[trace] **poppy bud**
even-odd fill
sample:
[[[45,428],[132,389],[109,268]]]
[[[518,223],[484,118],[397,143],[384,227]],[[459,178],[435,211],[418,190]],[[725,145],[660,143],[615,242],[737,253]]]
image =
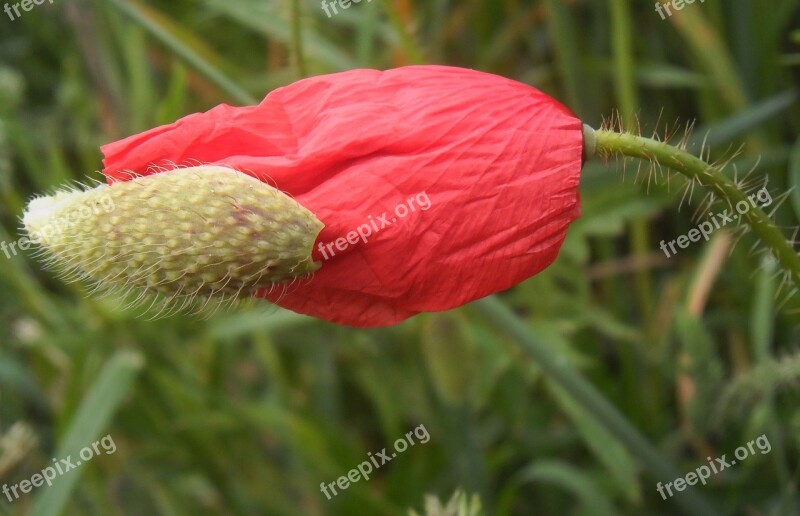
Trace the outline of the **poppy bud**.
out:
[[[466,69],[437,66],[413,66],[384,71],[358,70],[309,78],[272,92],[259,105],[246,107],[221,106],[104,146],[104,171],[110,183],[127,180],[126,170],[146,175],[167,163],[203,163],[230,167],[274,185],[316,216],[325,226],[314,244],[313,258],[323,265],[310,279],[279,290],[264,289],[257,294],[291,310],[354,326],[377,326],[395,323],[419,312],[446,310],[510,287],[541,271],[556,258],[569,224],[579,216],[578,186],[583,147],[582,124],[568,109],[535,88],[501,77]],[[150,220],[147,211],[131,205],[128,215]],[[190,187],[196,193],[209,187],[200,181]]]
[[[231,169],[217,166],[200,166],[180,169],[86,190],[63,191],[51,196],[33,199],[23,217],[23,223],[32,240],[41,244],[45,253],[59,266],[79,278],[95,281],[102,287],[121,290],[136,289],[180,300],[186,305],[197,296],[237,297],[251,294],[280,282],[307,275],[320,267],[311,257],[311,248],[323,224],[292,199],[269,185]]]

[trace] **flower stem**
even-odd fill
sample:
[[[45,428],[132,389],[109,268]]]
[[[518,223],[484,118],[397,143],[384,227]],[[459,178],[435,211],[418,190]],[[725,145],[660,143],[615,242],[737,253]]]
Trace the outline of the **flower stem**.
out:
[[[619,155],[647,160],[669,168],[712,190],[733,207],[742,202],[746,203],[748,207],[743,213],[737,210],[746,221],[750,228],[769,249],[785,270],[789,272],[795,285],[800,289],[800,257],[769,217],[760,207],[751,203],[746,194],[740,190],[734,181],[726,176],[717,168],[681,149],[663,142],[627,133],[620,133],[608,130],[594,130],[584,125],[584,132],[589,157],[595,153],[602,156]],[[591,153],[592,145],[595,151]]]

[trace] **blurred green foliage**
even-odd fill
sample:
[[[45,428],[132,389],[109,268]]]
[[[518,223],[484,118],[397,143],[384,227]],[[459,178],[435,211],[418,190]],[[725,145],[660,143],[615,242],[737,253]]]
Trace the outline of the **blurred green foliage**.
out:
[[[339,327],[255,303],[205,320],[183,317],[148,322],[106,300],[87,297],[86,285],[63,284],[25,251],[0,261],[0,482],[13,485],[105,434],[113,435],[117,449],[10,503],[0,494],[0,514],[165,514],[385,515],[441,509],[459,488],[462,514],[671,514],[692,509],[661,498],[654,485],[675,479],[659,477],[637,449],[560,380],[489,316],[487,303],[415,318],[392,328],[365,331]],[[648,1],[614,0],[378,0],[356,4],[328,19],[318,0],[199,0],[195,1],[55,0],[35,7],[17,20],[0,17],[0,241],[15,241],[25,200],[71,180],[101,177],[99,145],[221,103],[245,104],[303,76],[361,67],[385,68],[413,63],[445,63],[495,72],[533,85],[560,99],[593,127],[617,110],[630,127],[662,135],[695,119],[694,150],[706,138],[714,161],[744,146],[727,171],[767,183],[774,194],[787,196],[774,216],[791,239],[800,213],[800,156],[800,108],[796,90],[800,73],[800,0],[706,0],[662,21]],[[769,454],[757,454],[675,498],[694,496],[723,514],[800,514],[799,302],[749,236],[721,232],[667,261],[657,246],[694,227],[699,191],[688,206],[679,178],[638,166],[588,163],[582,180],[583,217],[573,225],[558,261],[549,270],[499,296],[555,362],[579,371],[657,451],[657,456],[683,474],[765,433],[773,447]],[[320,482],[331,482],[422,423],[432,436],[329,501],[320,491]]]

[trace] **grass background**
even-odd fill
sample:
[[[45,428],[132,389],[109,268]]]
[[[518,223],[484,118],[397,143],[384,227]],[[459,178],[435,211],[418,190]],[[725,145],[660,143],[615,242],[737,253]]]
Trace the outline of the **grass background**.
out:
[[[87,298],[85,286],[60,282],[25,252],[0,262],[0,483],[15,484],[108,433],[118,449],[11,503],[0,496],[0,514],[148,514],[391,515],[422,508],[426,493],[446,500],[458,488],[481,497],[483,515],[713,514],[800,515],[799,303],[750,236],[723,231],[667,260],[657,246],[694,228],[700,192],[687,204],[680,178],[636,173],[637,164],[589,163],[582,180],[583,217],[573,225],[558,261],[544,273],[495,298],[446,313],[421,315],[390,329],[352,330],[256,304],[201,320],[181,316],[149,323],[107,301]],[[706,0],[662,21],[650,1],[616,0],[376,0],[357,4],[328,19],[317,0],[200,0],[194,1],[54,0],[12,21],[0,14],[0,241],[16,241],[21,211],[31,195],[86,176],[101,179],[99,145],[223,102],[244,105],[303,76],[362,67],[384,68],[419,62],[458,65],[502,74],[545,90],[595,127],[614,112],[645,134],[697,120],[696,143],[707,137],[711,159],[721,159],[743,146],[726,171],[764,181],[781,205],[774,216],[790,239],[800,216],[800,116],[800,0]],[[422,423],[432,436],[383,467],[369,482],[358,482],[329,502],[319,489]],[[763,435],[773,447],[664,502],[654,488]]]

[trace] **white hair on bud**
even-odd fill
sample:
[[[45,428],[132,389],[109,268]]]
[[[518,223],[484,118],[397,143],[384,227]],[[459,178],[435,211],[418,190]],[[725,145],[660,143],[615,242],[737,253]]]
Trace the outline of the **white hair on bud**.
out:
[[[183,166],[171,165],[177,168],[169,169],[154,165],[147,169],[157,173],[144,176],[124,171],[128,180],[95,187],[69,187],[49,196],[38,197],[30,201],[22,218],[23,225],[34,243],[42,244],[38,255],[44,258],[46,268],[55,268],[65,281],[86,281],[92,284],[90,294],[121,297],[127,300],[126,308],[148,305],[146,312],[155,312],[154,319],[181,312],[206,313],[251,297],[258,292],[272,292],[314,272],[319,266],[311,257],[314,242],[323,225],[314,215],[286,194],[248,175],[227,167],[213,165]]]

